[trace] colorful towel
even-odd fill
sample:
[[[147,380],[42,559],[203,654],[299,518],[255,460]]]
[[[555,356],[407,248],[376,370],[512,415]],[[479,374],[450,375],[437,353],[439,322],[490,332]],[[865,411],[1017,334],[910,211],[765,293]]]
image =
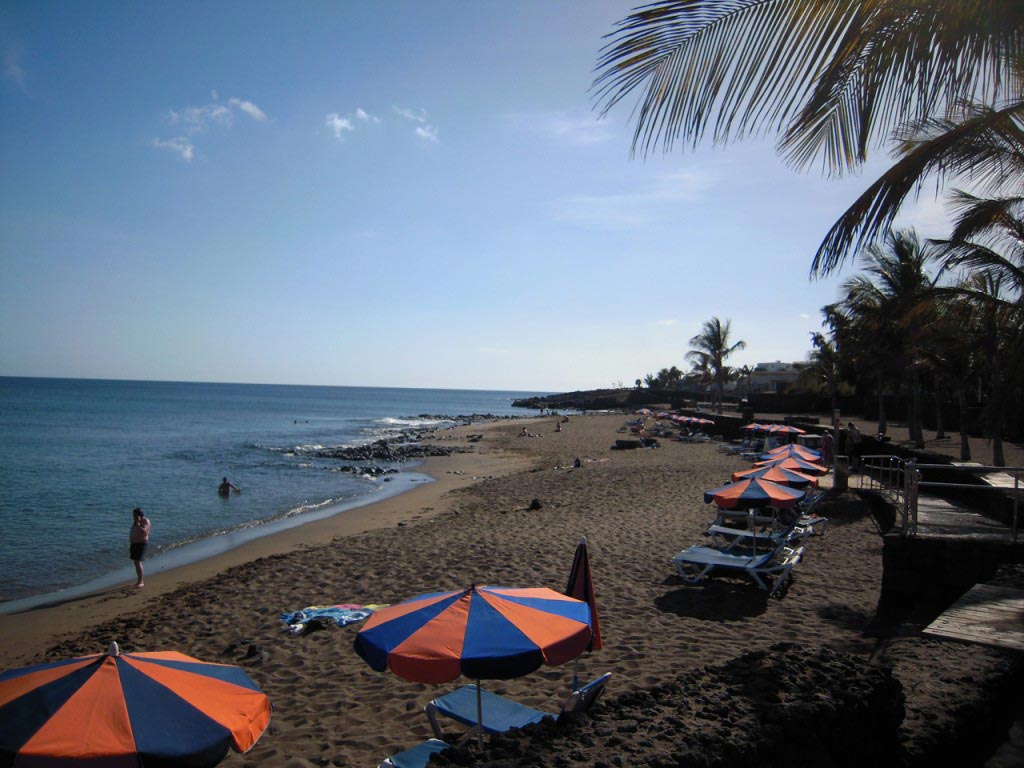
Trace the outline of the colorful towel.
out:
[[[319,629],[330,625],[343,626],[363,620],[372,615],[375,606],[360,606],[352,604],[340,604],[325,606],[310,606],[295,612],[282,612],[280,619],[286,625],[285,629],[294,634],[299,634],[314,628]]]

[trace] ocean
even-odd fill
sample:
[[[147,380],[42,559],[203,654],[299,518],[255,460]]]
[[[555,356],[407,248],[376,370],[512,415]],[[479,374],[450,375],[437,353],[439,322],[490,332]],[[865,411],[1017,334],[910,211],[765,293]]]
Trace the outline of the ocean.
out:
[[[153,523],[146,573],[152,573],[227,550],[246,540],[382,498],[428,480],[410,464],[392,466],[401,472],[375,478],[338,470],[348,462],[316,456],[325,449],[360,445],[415,429],[452,426],[445,418],[471,414],[530,415],[510,405],[514,399],[540,393],[452,390],[85,380],[0,377],[0,608],[3,613],[130,581],[134,573],[126,554],[132,508],[141,506]],[[215,492],[223,475],[243,490],[224,499]]]

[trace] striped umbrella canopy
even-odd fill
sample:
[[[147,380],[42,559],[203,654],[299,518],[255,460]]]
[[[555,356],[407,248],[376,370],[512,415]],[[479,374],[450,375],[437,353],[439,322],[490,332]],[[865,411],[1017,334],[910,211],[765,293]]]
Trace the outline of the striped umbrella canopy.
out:
[[[789,425],[784,425],[772,424],[774,425],[769,425],[767,431],[773,434],[791,434],[789,435],[806,434],[805,430]]]
[[[763,479],[775,483],[801,489],[811,486],[817,486],[818,482],[816,478],[806,474],[778,466],[761,467],[733,473],[731,477],[734,482],[746,479]]]
[[[356,652],[377,672],[389,669],[400,677],[415,682],[436,684],[454,680],[461,675],[477,679],[510,679],[528,674],[544,664],[554,666],[570,661],[588,648],[593,636],[590,610],[587,603],[545,588],[519,589],[494,586],[473,586],[466,590],[426,594],[375,612],[357,635],[354,644]]]
[[[715,502],[720,508],[730,509],[738,507],[770,507],[785,508],[794,506],[804,495],[803,491],[781,485],[762,479],[743,480],[704,492],[705,503]]]
[[[813,462],[806,461],[794,456],[767,460],[755,462],[754,466],[759,468],[764,467],[778,466],[811,475],[823,475],[828,473],[828,469],[821,465]]]
[[[820,452],[801,445],[793,444],[788,444],[771,450],[762,456],[762,460],[770,460],[778,458],[786,458],[792,456],[814,463],[819,462],[821,456]]]
[[[75,765],[109,768],[195,766],[215,766],[225,757],[229,747],[241,753],[249,750],[266,729],[272,714],[269,700],[238,666],[206,663],[177,652],[121,653],[114,642],[108,652],[8,671],[0,674],[0,765],[64,768]]]

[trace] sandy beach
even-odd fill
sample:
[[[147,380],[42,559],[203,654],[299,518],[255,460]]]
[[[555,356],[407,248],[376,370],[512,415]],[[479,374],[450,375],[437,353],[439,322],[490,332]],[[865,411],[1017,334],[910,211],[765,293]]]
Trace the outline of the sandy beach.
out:
[[[420,469],[438,480],[402,495],[248,544],[216,558],[149,578],[143,591],[127,586],[60,605],[0,618],[0,661],[5,668],[101,651],[114,639],[126,650],[175,649],[205,660],[240,664],[268,694],[275,709],[270,729],[248,755],[229,755],[225,766],[368,766],[431,735],[422,705],[457,685],[430,687],[372,671],[351,649],[359,624],[294,636],[282,632],[279,613],[327,603],[391,604],[423,592],[463,588],[474,583],[563,589],[579,536],[588,537],[605,647],[583,661],[583,675],[614,673],[607,697],[665,684],[685,673],[784,641],[849,653],[891,667],[907,695],[902,742],[909,754],[921,754],[950,733],[965,709],[984,699],[986,687],[1012,665],[1006,654],[985,647],[923,639],[911,627],[885,642],[862,635],[877,603],[882,573],[882,540],[874,521],[859,504],[841,501],[830,508],[827,535],[813,538],[783,600],[771,600],[743,579],[718,579],[700,587],[686,587],[674,574],[670,558],[683,547],[700,542],[714,511],[702,501],[702,491],[725,482],[747,463],[716,451],[715,445],[663,442],[658,450],[610,451],[622,415],[575,416],[557,433],[554,418],[484,424],[436,433],[437,444],[471,445],[475,451],[427,461]],[[554,711],[573,673],[569,665],[486,686],[535,707]],[[480,442],[466,443],[469,433],[485,434]],[[540,437],[518,437],[523,425]],[[529,510],[531,499],[541,500],[541,510]],[[586,756],[566,765],[590,765]]]

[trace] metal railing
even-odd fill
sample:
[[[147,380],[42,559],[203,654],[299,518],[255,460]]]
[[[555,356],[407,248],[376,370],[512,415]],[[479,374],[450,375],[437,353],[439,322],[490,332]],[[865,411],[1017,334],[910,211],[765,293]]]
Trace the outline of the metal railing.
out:
[[[1018,536],[1021,492],[1024,487],[1024,467],[1002,467],[965,464],[919,464],[914,460],[907,460],[893,455],[873,455],[861,457],[859,488],[884,495],[898,509],[903,535],[913,535],[917,533],[918,517],[918,496],[920,488],[941,488],[976,491],[1012,492],[1012,517],[1010,529],[1013,543],[1017,544]],[[1002,473],[1010,476],[1013,482],[1012,486],[991,484],[951,483],[927,481],[922,480],[921,470],[958,470],[981,473]]]

